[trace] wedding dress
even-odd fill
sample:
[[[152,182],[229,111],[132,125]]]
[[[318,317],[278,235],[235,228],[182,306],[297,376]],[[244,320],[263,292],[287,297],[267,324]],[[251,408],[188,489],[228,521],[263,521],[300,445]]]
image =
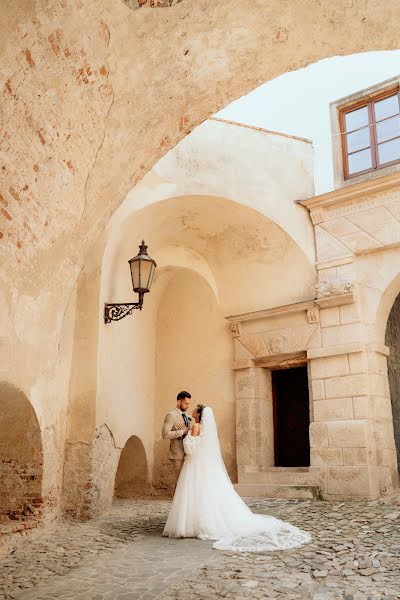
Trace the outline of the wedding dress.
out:
[[[309,534],[285,522],[270,516],[253,514],[248,507],[236,492],[229,478],[222,458],[214,414],[210,407],[205,407],[202,416],[200,436],[194,437],[190,433],[184,438],[185,460],[178,481],[170,512],[162,535],[174,538],[195,537],[205,540],[213,540],[215,549],[237,552],[255,552],[270,551],[294,548],[309,542],[311,538]]]

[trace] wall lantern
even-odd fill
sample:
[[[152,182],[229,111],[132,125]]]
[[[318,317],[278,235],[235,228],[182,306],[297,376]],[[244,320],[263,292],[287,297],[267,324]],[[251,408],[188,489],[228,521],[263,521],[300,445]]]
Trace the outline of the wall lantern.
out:
[[[147,254],[147,247],[144,240],[139,248],[139,254],[128,261],[130,267],[133,291],[139,295],[139,301],[135,303],[109,304],[105,304],[104,311],[104,322],[108,323],[112,321],[117,321],[132,313],[136,309],[142,310],[144,294],[150,291],[156,266],[156,262]]]

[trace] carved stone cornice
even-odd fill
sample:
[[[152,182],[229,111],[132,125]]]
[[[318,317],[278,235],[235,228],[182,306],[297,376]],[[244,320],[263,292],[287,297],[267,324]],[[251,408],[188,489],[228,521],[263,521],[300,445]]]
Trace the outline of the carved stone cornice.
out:
[[[343,294],[333,295],[325,298],[321,298],[316,300],[316,304],[322,309],[327,308],[337,307],[348,304],[351,304],[355,302],[355,295],[352,293],[348,294]]]
[[[307,311],[307,310],[315,308],[315,301],[312,300],[307,301],[263,310],[250,312],[242,314],[225,317],[228,322],[234,325],[248,321],[267,318],[272,318],[293,313],[298,313]]]
[[[396,172],[385,176],[372,179],[364,182],[351,185],[308,199],[298,201],[298,203],[304,206],[311,212],[316,211],[316,217],[318,221],[324,220],[321,211],[325,208],[330,208],[336,205],[350,203],[356,200],[400,186],[400,172]]]
[[[327,308],[350,304],[355,302],[354,285],[352,282],[337,279],[335,280],[325,280],[321,281],[316,284],[317,298],[315,302],[320,308]]]

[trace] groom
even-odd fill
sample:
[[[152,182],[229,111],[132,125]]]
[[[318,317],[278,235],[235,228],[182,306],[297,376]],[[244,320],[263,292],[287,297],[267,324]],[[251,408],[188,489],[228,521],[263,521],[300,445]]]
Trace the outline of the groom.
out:
[[[183,440],[193,425],[190,418],[186,415],[186,411],[189,407],[191,396],[189,392],[183,391],[177,395],[177,400],[176,409],[168,413],[165,418],[162,431],[162,438],[170,440],[170,460],[176,483],[183,465],[185,454],[183,444]]]

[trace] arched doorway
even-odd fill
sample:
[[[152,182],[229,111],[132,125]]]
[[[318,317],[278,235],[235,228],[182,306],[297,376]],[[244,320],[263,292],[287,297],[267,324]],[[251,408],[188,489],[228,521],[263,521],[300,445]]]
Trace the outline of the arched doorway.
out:
[[[115,498],[131,498],[148,492],[148,468],[145,450],[141,440],[136,436],[131,436],[126,443],[121,453],[115,480]]]
[[[390,312],[386,328],[385,342],[390,350],[390,354],[388,358],[388,373],[392,409],[394,433],[397,453],[397,460],[398,470],[400,467],[400,293],[394,303]]]
[[[42,446],[40,428],[34,409],[23,392],[10,384],[2,382],[0,388],[0,524],[6,524],[10,522],[36,520],[40,519],[42,506]]]

